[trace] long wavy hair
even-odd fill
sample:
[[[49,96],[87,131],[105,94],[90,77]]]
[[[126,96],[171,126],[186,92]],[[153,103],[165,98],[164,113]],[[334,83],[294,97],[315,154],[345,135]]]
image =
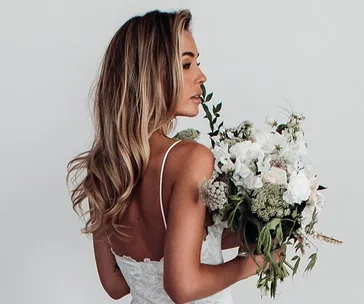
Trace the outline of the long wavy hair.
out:
[[[181,39],[183,30],[190,30],[191,14],[189,10],[170,12],[162,12],[155,10],[140,16],[136,16],[127,21],[116,33],[108,46],[102,62],[99,77],[93,91],[93,118],[95,129],[95,136],[91,149],[78,155],[67,164],[67,185],[69,184],[71,173],[75,173],[73,180],[75,187],[70,193],[74,211],[82,217],[89,214],[89,218],[81,232],[88,235],[113,234],[125,239],[129,237],[125,230],[131,227],[120,224],[131,201],[131,194],[146,170],[150,156],[149,138],[156,130],[166,135],[173,129],[176,107],[181,95],[183,83],[183,72],[181,58]],[[88,204],[87,212],[83,212],[82,203],[87,199]],[[77,182],[80,173],[86,173],[81,181]]]

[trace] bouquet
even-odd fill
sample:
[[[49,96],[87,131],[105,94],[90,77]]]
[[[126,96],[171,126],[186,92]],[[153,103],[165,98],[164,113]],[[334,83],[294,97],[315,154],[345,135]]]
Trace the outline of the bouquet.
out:
[[[296,274],[302,256],[312,244],[316,249],[308,258],[309,261],[305,271],[311,270],[317,261],[317,248],[310,239],[314,238],[333,243],[342,243],[337,240],[319,233],[315,229],[318,217],[325,202],[325,198],[321,191],[327,188],[320,185],[307,149],[302,126],[304,116],[289,112],[287,121],[279,123],[274,119],[267,116],[266,121],[270,128],[269,132],[256,130],[251,122],[245,120],[236,127],[225,127],[223,122],[218,123],[222,104],[213,105],[212,112],[207,104],[212,99],[213,93],[206,95],[206,89],[202,85],[203,93],[200,99],[210,125],[211,132],[208,133],[211,141],[211,148],[215,157],[213,176],[208,180],[204,180],[199,192],[211,212],[218,213],[231,229],[242,237],[238,255],[245,256],[258,254],[264,257],[263,265],[259,265],[257,286],[265,294],[270,293],[271,298],[275,298],[278,281],[282,281],[291,274]],[[277,263],[272,255],[279,246],[284,253],[289,245],[295,248],[296,255],[290,259],[285,254]],[[200,131],[189,129],[177,134],[177,138],[186,137],[192,139],[199,136]]]

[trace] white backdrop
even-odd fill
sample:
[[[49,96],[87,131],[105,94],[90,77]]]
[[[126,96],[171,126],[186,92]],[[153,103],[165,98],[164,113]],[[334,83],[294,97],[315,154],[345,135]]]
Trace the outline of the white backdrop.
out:
[[[262,126],[266,115],[284,118],[277,105],[288,107],[288,101],[297,112],[303,112],[307,118],[304,127],[311,154],[322,184],[328,186],[326,193],[327,203],[321,215],[319,230],[343,240],[344,244],[340,246],[317,242],[319,249],[317,265],[309,275],[298,274],[293,281],[289,280],[279,287],[278,303],[363,303],[363,262],[362,227],[364,210],[363,205],[363,137],[362,133],[364,92],[364,3],[359,0],[337,0],[193,1],[116,1],[74,0],[42,1],[0,0],[0,115],[1,149],[0,155],[1,197],[0,304],[57,304],[65,303],[86,304],[113,303],[102,288],[97,276],[91,241],[79,232],[83,224],[72,210],[65,182],[66,163],[77,154],[89,148],[93,133],[89,107],[88,94],[104,51],[113,34],[129,17],[157,8],[162,10],[190,8],[194,17],[193,31],[201,56],[201,66],[208,78],[207,89],[215,93],[215,102],[224,101],[223,114],[232,126],[246,118]],[[255,284],[256,278],[251,278],[231,286],[236,303],[269,303],[274,301],[266,298],[261,299]],[[177,130],[192,127],[207,131],[207,123],[202,114],[195,118],[180,120]],[[228,260],[234,253],[228,250],[224,255]],[[130,297],[125,297],[119,303],[130,303]]]

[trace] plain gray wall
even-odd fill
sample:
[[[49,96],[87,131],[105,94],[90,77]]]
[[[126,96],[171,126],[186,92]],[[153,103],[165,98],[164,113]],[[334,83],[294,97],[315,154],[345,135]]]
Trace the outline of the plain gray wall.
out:
[[[304,127],[309,148],[322,184],[328,186],[326,193],[327,203],[321,214],[318,230],[345,241],[340,247],[317,241],[319,252],[317,265],[309,275],[298,274],[293,281],[289,279],[279,287],[278,303],[363,303],[363,262],[362,227],[364,210],[363,205],[363,162],[364,40],[364,2],[357,0],[333,0],[199,1],[97,1],[86,0],[30,1],[0,0],[0,129],[1,135],[0,180],[1,198],[0,303],[9,304],[113,303],[101,287],[96,271],[91,240],[79,232],[83,224],[73,211],[65,183],[66,165],[71,158],[90,147],[93,131],[90,115],[88,93],[95,79],[100,60],[110,39],[121,25],[132,16],[157,8],[162,10],[190,8],[194,17],[193,31],[201,56],[201,66],[208,78],[207,89],[215,93],[215,102],[224,101],[223,114],[228,124],[234,125],[247,118],[262,127],[266,115],[284,118],[278,106],[288,107],[288,101],[297,112],[303,112],[307,118]],[[260,299],[254,277],[231,286],[236,303],[272,303],[269,298]],[[201,113],[197,118],[181,119],[176,130],[192,127],[208,132],[207,122]],[[224,253],[227,260],[235,254],[230,250]],[[119,303],[129,303],[129,296]],[[207,137],[202,140],[208,145]]]

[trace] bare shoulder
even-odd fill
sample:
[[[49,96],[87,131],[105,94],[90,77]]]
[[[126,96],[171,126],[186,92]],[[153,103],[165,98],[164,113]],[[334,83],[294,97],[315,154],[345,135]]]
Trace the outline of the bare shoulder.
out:
[[[179,175],[183,175],[184,173],[193,174],[193,172],[199,173],[199,172],[208,174],[206,175],[211,175],[213,170],[214,162],[214,156],[211,150],[207,147],[202,144],[196,142],[191,140],[185,140],[176,146],[175,156],[178,161],[178,167]]]

